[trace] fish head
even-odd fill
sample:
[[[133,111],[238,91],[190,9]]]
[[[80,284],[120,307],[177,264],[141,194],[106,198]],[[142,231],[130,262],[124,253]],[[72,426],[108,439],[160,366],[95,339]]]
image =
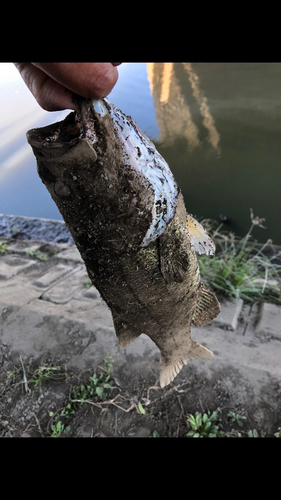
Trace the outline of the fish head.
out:
[[[105,242],[109,250],[136,247],[141,245],[152,223],[155,198],[154,187],[141,168],[136,168],[133,157],[125,152],[123,137],[117,134],[114,111],[105,99],[97,100],[80,99],[80,112],[72,112],[62,121],[45,127],[30,130],[26,135],[36,157],[38,174],[53,198],[66,223],[71,229],[72,235],[79,247],[79,242],[89,237],[95,245],[104,248]]]

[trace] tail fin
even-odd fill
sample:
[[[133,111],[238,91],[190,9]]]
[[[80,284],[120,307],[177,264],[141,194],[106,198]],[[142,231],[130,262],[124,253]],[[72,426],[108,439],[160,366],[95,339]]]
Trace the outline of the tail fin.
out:
[[[160,375],[160,385],[162,388],[169,384],[177,375],[180,371],[183,366],[190,360],[198,358],[209,359],[213,358],[213,353],[209,350],[200,344],[196,342],[192,341],[192,345],[190,351],[186,355],[180,356],[166,362],[163,356],[161,356]]]

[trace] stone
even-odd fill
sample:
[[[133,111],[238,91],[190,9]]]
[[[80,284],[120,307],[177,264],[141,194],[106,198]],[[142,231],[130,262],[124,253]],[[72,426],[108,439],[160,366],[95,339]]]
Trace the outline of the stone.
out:
[[[242,298],[237,300],[225,300],[221,302],[221,311],[217,317],[213,320],[213,324],[222,328],[229,330],[235,331],[237,327],[238,321],[239,316],[241,312],[243,304]]]
[[[69,302],[74,295],[78,290],[83,290],[84,286],[84,282],[87,280],[88,276],[84,266],[78,266],[74,268],[72,273],[68,275],[46,291],[42,296],[42,299],[58,304],[64,304]]]
[[[68,248],[64,250],[63,250],[56,254],[55,258],[60,260],[61,259],[66,260],[77,263],[78,262],[84,263],[83,262],[81,256],[78,250],[75,246],[72,246]]]
[[[1,257],[1,263],[0,280],[7,280],[12,277],[15,276],[24,270],[36,263],[35,260],[25,259],[16,255],[5,255]]]
[[[281,338],[281,307],[275,304],[267,303],[262,303],[260,307],[259,314],[259,320],[255,329],[255,333],[262,333],[269,334]]]
[[[71,272],[74,269],[72,267],[64,265],[65,264],[58,264],[53,267],[50,270],[35,281],[33,282],[33,286],[34,285],[41,288],[45,288],[49,287],[54,283],[60,279],[62,279],[66,274]]]

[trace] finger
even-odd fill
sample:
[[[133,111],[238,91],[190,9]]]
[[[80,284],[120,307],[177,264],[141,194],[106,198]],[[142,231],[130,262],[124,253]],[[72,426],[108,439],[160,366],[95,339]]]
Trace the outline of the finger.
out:
[[[36,67],[42,70],[57,82],[77,94],[87,98],[100,98],[108,95],[116,83],[118,78],[118,69],[111,63],[33,63]]]
[[[76,109],[76,105],[72,100],[72,92],[68,89],[54,80],[43,71],[30,63],[15,63],[15,64],[27,86],[41,107],[48,111],[55,111],[65,109]]]

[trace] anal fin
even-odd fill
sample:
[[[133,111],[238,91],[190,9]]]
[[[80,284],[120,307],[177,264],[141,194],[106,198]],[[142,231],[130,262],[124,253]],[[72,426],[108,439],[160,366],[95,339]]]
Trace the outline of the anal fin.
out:
[[[190,360],[198,358],[206,359],[210,359],[213,357],[213,353],[211,351],[200,344],[194,341],[192,341],[191,349],[189,350],[187,354],[183,354],[182,356],[176,357],[166,361],[163,355],[161,355],[160,374],[160,386],[164,387],[170,383],[177,375],[180,371],[183,366]]]
[[[195,310],[193,314],[192,321],[195,326],[204,326],[208,324],[219,314],[220,310],[220,305],[215,294],[208,289],[202,282],[201,285],[201,294],[199,297]]]

